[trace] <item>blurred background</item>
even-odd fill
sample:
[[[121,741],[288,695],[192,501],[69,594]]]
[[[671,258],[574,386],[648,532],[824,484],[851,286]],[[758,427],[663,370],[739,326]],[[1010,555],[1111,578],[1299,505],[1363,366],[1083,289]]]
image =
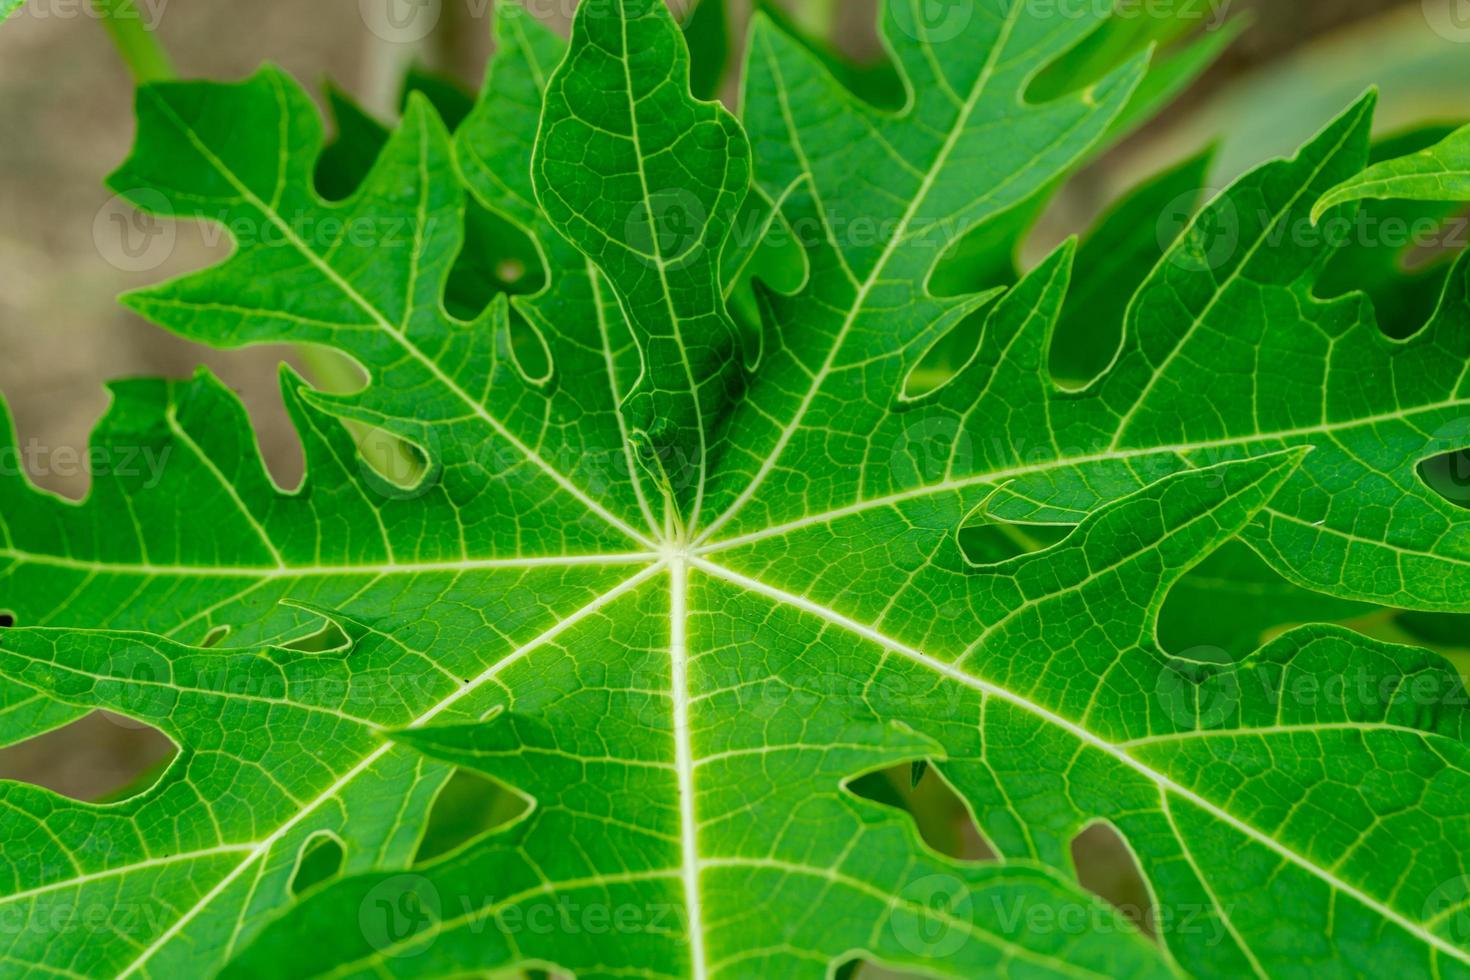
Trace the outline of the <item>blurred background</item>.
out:
[[[129,245],[139,217],[112,199],[102,179],[125,158],[133,136],[132,78],[88,0],[32,0],[0,28],[0,369],[0,384],[36,484],[75,498],[87,492],[86,437],[106,405],[105,381],[122,375],[183,376],[204,363],[241,393],[255,423],[268,462],[280,483],[293,486],[301,470],[295,434],[284,419],[274,366],[297,355],[288,347],[221,353],[178,340],[118,307],[117,293],[205,265],[228,244],[216,229],[170,225],[159,247]],[[1079,231],[1129,186],[1214,143],[1219,148],[1211,181],[1215,187],[1267,158],[1289,153],[1371,84],[1381,87],[1380,134],[1470,119],[1470,0],[1215,0],[1206,30],[1241,30],[1213,65],[1170,109],[1073,180],[1043,219],[1038,243]],[[384,120],[395,114],[404,73],[414,65],[470,92],[478,86],[490,50],[490,0],[137,0],[137,10],[182,77],[241,78],[266,60],[280,64],[321,95],[328,80]],[[161,736],[124,719],[95,715],[58,732],[0,752],[0,776],[25,779],[86,800],[115,794],[166,759],[172,748]],[[932,845],[951,853],[982,857],[983,845],[944,783],[928,773],[871,777],[864,793],[913,810]],[[860,65],[883,61],[875,30],[876,0],[789,0],[783,5],[794,22]],[[1079,842],[1085,882],[1122,904],[1147,904],[1123,845],[1101,830]],[[1439,621],[1414,634],[1453,649],[1469,645],[1456,624]],[[730,44],[737,49],[750,3],[732,0],[727,13]],[[563,25],[572,0],[527,0],[526,6]],[[1349,609],[1366,629],[1382,632],[1392,614]],[[733,106],[739,83],[732,70],[718,89]]]

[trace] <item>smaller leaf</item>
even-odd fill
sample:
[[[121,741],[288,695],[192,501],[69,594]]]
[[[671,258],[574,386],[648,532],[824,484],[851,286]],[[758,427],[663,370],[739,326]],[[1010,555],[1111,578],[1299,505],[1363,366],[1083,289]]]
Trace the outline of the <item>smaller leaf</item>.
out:
[[[1368,199],[1401,199],[1431,201],[1470,201],[1470,125],[1454,132],[1438,144],[1413,154],[1384,162],[1365,170],[1357,176],[1339,185],[1318,201],[1311,214],[1316,223],[1330,209],[1341,204]]]
[[[656,0],[621,0],[581,7],[574,23],[567,57],[548,83],[533,167],[536,194],[552,225],[590,259],[609,280],[642,352],[643,372],[621,407],[644,464],[663,495],[675,504],[667,516],[692,526],[697,522],[719,414],[740,387],[741,362],[729,355],[741,345],[738,330],[726,311],[719,280],[721,250],[750,183],[751,149],[739,123],[720,104],[699,101],[689,94],[689,51],[665,6]]]
[[[1324,300],[1362,291],[1371,297],[1380,328],[1389,336],[1400,339],[1411,337],[1433,316],[1455,255],[1451,246],[1459,228],[1455,216],[1463,209],[1460,202],[1391,200],[1366,202],[1355,219],[1359,228],[1379,232],[1350,235],[1325,268],[1315,291]],[[1458,127],[1453,124],[1431,124],[1390,135],[1374,142],[1368,162],[1370,166],[1414,153],[1440,142]]]

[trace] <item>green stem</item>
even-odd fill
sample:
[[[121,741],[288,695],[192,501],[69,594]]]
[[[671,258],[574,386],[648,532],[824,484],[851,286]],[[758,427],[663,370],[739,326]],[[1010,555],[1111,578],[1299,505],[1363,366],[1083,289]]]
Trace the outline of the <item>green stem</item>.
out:
[[[835,40],[838,6],[836,0],[809,0],[797,8],[798,23],[812,36],[829,44]]]
[[[169,58],[153,32],[157,25],[148,26],[133,0],[92,0],[93,7],[112,39],[120,55],[138,84],[173,79],[175,75]]]

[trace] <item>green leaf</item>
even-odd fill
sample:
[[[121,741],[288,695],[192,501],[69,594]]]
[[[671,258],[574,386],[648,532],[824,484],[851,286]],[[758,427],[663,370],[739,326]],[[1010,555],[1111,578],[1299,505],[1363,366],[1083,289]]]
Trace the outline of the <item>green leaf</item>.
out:
[[[1211,154],[1202,154],[1190,159],[1130,192],[1105,214],[1079,246],[1073,282],[1066,299],[1050,350],[1050,367],[1054,376],[1073,386],[1081,387],[1106,369],[1122,343],[1129,304],[1183,228],[1183,220],[1168,223],[1171,212],[1182,220],[1194,214],[1206,185]]]
[[[770,200],[785,200],[788,222],[802,229],[813,273],[801,294],[771,299],[762,366],[745,399],[732,410],[729,427],[742,447],[708,492],[714,516],[698,540],[707,540],[737,519],[778,469],[787,451],[799,456],[804,442],[845,475],[863,436],[827,456],[825,424],[802,428],[814,406],[824,424],[828,406],[816,404],[830,380],[845,388],[863,372],[848,369],[865,364],[885,376],[910,352],[919,353],[990,296],[940,298],[922,289],[947,246],[1046,187],[1089,152],[1124,108],[1145,67],[1138,57],[1091,88],[1038,106],[1022,99],[1032,72],[1086,36],[1104,16],[1053,18],[1016,2],[999,18],[988,8],[944,20],[939,43],[924,45],[926,27],[915,7],[895,3],[886,13],[885,34],[915,93],[913,103],[898,115],[874,109],[845,92],[813,56],[763,18],[753,29],[746,83],[746,124],[762,166],[756,178]],[[851,497],[847,478],[828,488],[820,475],[809,491],[785,498],[820,511],[828,494]],[[838,421],[839,441],[871,427],[872,413],[857,411]],[[788,471],[793,483],[806,483],[813,471]],[[1002,129],[1007,140],[998,146],[992,136]]]
[[[1459,868],[1458,833],[1437,812],[1466,781],[1462,687],[1443,663],[1323,627],[1295,631],[1235,668],[1168,658],[1151,645],[1152,605],[1177,577],[1178,559],[1225,540],[1279,487],[1298,454],[1174,476],[1093,516],[1060,546],[964,577],[934,565],[912,575],[913,592],[967,611],[948,619],[897,617],[881,631],[869,624],[876,601],[847,615],[705,559],[692,562],[686,599],[700,611],[686,640],[709,661],[691,673],[690,754],[699,788],[698,904],[679,894],[679,795],[679,726],[610,737],[600,692],[564,692],[559,666],[594,654],[566,648],[506,680],[517,693],[492,723],[411,728],[396,736],[429,756],[512,782],[537,799],[545,813],[410,873],[365,875],[329,886],[255,943],[235,969],[254,976],[290,962],[302,975],[484,970],[543,960],[580,973],[821,975],[850,948],[941,975],[969,976],[1004,968],[1062,972],[1034,955],[1066,956],[1069,969],[1145,972],[1142,948],[1118,941],[1111,962],[1094,959],[1103,947],[1051,946],[1064,930],[1008,928],[1069,912],[1092,924],[1082,935],[1119,929],[1099,905],[1031,891],[1027,861],[1067,867],[1066,842],[1091,820],[1106,819],[1143,846],[1138,857],[1161,895],[1169,951],[1189,973],[1306,972],[1331,964],[1367,973],[1427,971],[1440,956],[1451,971],[1467,955],[1423,924],[1435,890]],[[834,789],[842,776],[921,753],[933,759],[982,814],[982,829],[1012,865],[967,868],[919,856],[912,826]],[[618,772],[594,779],[653,805],[611,802],[622,819],[584,814],[588,755],[564,755],[572,732]],[[1322,778],[1323,765],[1366,752],[1436,764],[1396,766],[1404,781],[1392,790],[1366,767],[1351,789]],[[1126,582],[1134,594],[1110,623],[1080,634],[1070,625]],[[581,916],[627,914],[618,940],[603,943]],[[1346,682],[1389,693],[1381,703],[1316,695]],[[655,607],[624,621],[633,631],[668,617],[657,587],[644,599]],[[682,907],[685,915],[670,932],[646,930],[648,910]],[[569,908],[574,927],[539,930],[528,924]],[[664,665],[619,661],[619,670],[661,678]],[[1402,878],[1396,869],[1407,859],[1422,863],[1422,873]],[[1300,917],[1289,931],[1275,927],[1288,906]],[[997,933],[1030,948],[998,951]],[[1103,688],[1066,682],[1067,677],[1104,678]],[[1404,811],[1396,800],[1444,800]],[[1052,780],[1069,787],[1065,797],[1040,789]],[[1351,937],[1367,929],[1375,943],[1360,947]],[[550,841],[583,841],[574,855]],[[1319,947],[1303,951],[1301,936],[1320,936]]]
[[[1320,296],[1337,296],[1358,290],[1370,294],[1382,329],[1391,337],[1402,339],[1413,335],[1432,315],[1435,303],[1456,256],[1453,249],[1440,246],[1444,239],[1453,242],[1462,205],[1458,203],[1389,200],[1365,202],[1357,212],[1356,225],[1367,233],[1354,235],[1332,258],[1317,285]],[[1454,127],[1435,125],[1413,129],[1375,142],[1369,161],[1374,164],[1425,148],[1443,139]]]
[[[1109,17],[1093,34],[1038,75],[1025,93],[1028,101],[1046,101],[1093,84],[1130,59],[1150,51],[1151,46],[1168,41],[1209,19],[1197,4],[1183,3],[1168,8],[1150,7]],[[952,247],[931,279],[931,290],[941,295],[965,293],[991,285],[1011,285],[1019,277],[1015,270],[1021,245],[1070,176],[1066,173],[1000,218],[985,224]],[[1088,163],[1157,115],[1213,64],[1238,36],[1243,21],[1237,18],[1177,48],[1155,49],[1148,69],[1122,113],[1112,122],[1107,139],[1092,146],[1078,165]]]
[[[717,103],[696,102],[688,93],[688,50],[660,0],[616,0],[607,6],[617,14],[576,18],[567,57],[548,82],[533,167],[537,197],[554,227],[594,261],[613,288],[642,354],[642,371],[621,408],[631,437],[659,495],[668,501],[664,522],[680,529],[699,525],[708,474],[719,454],[718,419],[739,392],[744,374],[739,332],[726,311],[719,277],[721,249],[750,182],[750,149],[738,122]],[[633,69],[634,64],[668,63],[665,74]]]
[[[1,23],[21,7],[25,0],[0,0],[0,21]]]
[[[1295,158],[1251,173],[1181,229],[1152,269],[1118,276],[1118,357],[1082,390],[1060,388],[1047,365],[1068,300],[1076,246],[1065,245],[1006,293],[937,298],[925,287],[946,246],[1032,200],[1110,137],[1145,74],[1142,56],[1053,101],[1025,99],[1030,81],[1099,26],[1038,3],[960,6],[970,17],[929,23],[916,4],[891,4],[884,32],[914,96],[901,111],[880,110],[849,95],[805,48],[766,20],[756,24],[741,125],[690,94],[681,35],[660,2],[583,3],[567,46],[513,5],[497,5],[499,53],[477,103],[452,135],[422,94],[389,134],[363,120],[333,166],[340,201],[318,192],[325,138],[307,96],[270,67],[241,84],[167,84],[140,92],[138,144],[110,184],[149,212],[225,225],[237,248],[223,264],[126,297],[131,307],[183,336],[223,347],[288,340],[340,349],[368,372],[361,392],[327,396],[282,373],[287,408],[302,437],[307,476],[291,490],[270,481],[239,401],[213,378],[120,383],[92,446],[108,463],[80,505],[0,474],[5,600],[20,625],[0,632],[0,675],[71,713],[103,708],[159,727],[180,751],[154,785],[107,805],[75,802],[29,784],[0,783],[1,907],[44,927],[3,931],[3,956],[20,970],[93,976],[476,975],[555,969],[588,976],[830,976],[859,959],[933,976],[1470,975],[1470,948],[1454,914],[1467,895],[1470,714],[1459,678],[1439,656],[1317,624],[1294,629],[1235,659],[1178,648],[1163,611],[1188,598],[1190,571],[1233,567],[1247,544],[1297,586],[1274,599],[1268,630],[1366,597],[1464,611],[1467,518],[1418,479],[1422,458],[1460,446],[1470,314],[1465,260],[1450,273],[1433,321],[1406,342],[1383,338],[1361,296],[1321,301],[1313,291],[1335,243],[1298,239],[1312,202],[1365,164],[1371,102],[1354,106]],[[910,814],[852,791],[854,783],[897,767],[953,786],[1000,862],[965,862],[930,850]],[[457,315],[450,305],[474,198],[535,248],[537,288]],[[1099,822],[1123,837],[1156,901],[1145,932],[1080,885],[1071,842]],[[525,799],[517,815],[459,845],[422,840],[456,766]],[[795,229],[804,260],[785,293],[756,281],[761,323],[742,334],[724,309],[733,282],[784,254],[765,240]],[[984,307],[984,332],[961,371],[921,398],[905,397],[907,378],[948,329]],[[423,472],[379,473],[356,450],[343,422],[364,423],[416,446]],[[665,250],[653,220],[667,191],[698,205],[682,260]],[[965,543],[1020,521],[1024,554],[979,558]]]
[[[727,71],[730,58],[730,41],[725,0],[695,0],[694,8],[686,16],[681,25],[681,30],[690,53],[690,89],[697,98],[710,99],[718,97]]]
[[[465,212],[465,241],[451,274],[444,305],[452,315],[469,321],[481,313],[497,294],[535,292],[539,287],[540,260],[530,239],[494,212],[470,204]],[[335,137],[322,153],[315,171],[318,191],[333,202],[347,198],[361,185],[389,136],[389,130],[334,86],[327,87],[328,106],[336,128]],[[405,109],[416,92],[424,95],[451,129],[456,128],[474,107],[474,98],[452,83],[421,71],[411,69],[405,77],[401,100]],[[511,334],[517,357],[535,358],[537,351],[522,331]]]
[[[1228,5],[1218,5],[1206,0],[1184,0],[1173,4],[1146,5],[1128,9],[1120,8],[1095,31],[1039,74],[1030,93],[1034,98],[1045,99],[1061,95],[1080,81],[1085,83],[1103,75],[1127,58],[1155,46],[1164,48],[1195,33],[1207,38],[1230,37],[1240,18],[1233,18]]]
[[[900,411],[864,392],[889,390],[913,371],[929,347],[976,299],[939,299],[916,290],[932,257],[901,224],[876,255],[861,237],[836,231],[847,214],[882,213],[890,197],[859,186],[852,175],[878,171],[878,160],[825,173],[832,150],[806,144],[830,139],[836,123],[812,118],[810,133],[773,119],[768,144],[756,139],[757,157],[779,162],[757,175],[775,188],[802,182],[813,190],[793,199],[794,223],[824,229],[810,249],[812,267],[834,269],[795,296],[772,296],[764,365],[731,420],[745,450],[710,493],[720,512],[700,540],[764,541],[792,536],[850,538],[896,511],[912,521],[940,506],[963,514],[1004,485],[994,513],[1009,520],[1063,522],[1180,467],[1297,445],[1316,447],[1290,486],[1245,535],[1275,568],[1297,584],[1354,599],[1420,609],[1461,609],[1470,584],[1470,526],[1466,514],[1424,484],[1416,468],[1423,458],[1463,448],[1467,392],[1460,368],[1470,348],[1464,261],[1451,273],[1434,318],[1404,343],[1386,343],[1363,296],[1319,300],[1313,284],[1336,246],[1309,223],[1310,203],[1364,164],[1372,100],[1365,100],[1328,128],[1294,160],[1273,163],[1242,179],[1189,223],[1186,209],[1154,222],[1186,229],[1130,302],[1123,346],[1106,374],[1081,391],[1060,391],[1041,366],[1051,338],[1050,318],[1039,314],[1019,333],[999,335],[993,325],[957,378]],[[962,211],[949,202],[923,231],[939,236]],[[779,82],[778,68],[755,68],[753,86]],[[1350,487],[1369,510],[1335,500],[1336,490]],[[876,154],[893,153],[891,139],[861,144]],[[1405,379],[1402,384],[1366,386],[1366,377]],[[916,264],[900,274],[891,266],[904,255]],[[868,110],[847,102],[852,125]],[[1048,105],[1027,112],[1060,114],[1065,108]],[[1065,268],[1050,292],[1065,294]]]
[[[1452,133],[1439,143],[1410,155],[1385,161],[1367,169],[1336,187],[1322,197],[1313,208],[1312,217],[1316,222],[1331,209],[1346,203],[1368,199],[1397,199],[1427,201],[1470,201],[1470,125]]]

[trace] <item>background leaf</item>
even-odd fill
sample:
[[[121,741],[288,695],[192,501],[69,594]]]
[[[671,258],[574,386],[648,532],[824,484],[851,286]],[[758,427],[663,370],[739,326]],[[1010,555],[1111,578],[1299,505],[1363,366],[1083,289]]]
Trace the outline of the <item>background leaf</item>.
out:
[[[1470,201],[1470,126],[1450,134],[1442,141],[1408,156],[1385,161],[1369,168],[1325,195],[1313,209],[1313,220],[1319,220],[1330,209],[1345,203],[1369,198],[1435,201]]]

